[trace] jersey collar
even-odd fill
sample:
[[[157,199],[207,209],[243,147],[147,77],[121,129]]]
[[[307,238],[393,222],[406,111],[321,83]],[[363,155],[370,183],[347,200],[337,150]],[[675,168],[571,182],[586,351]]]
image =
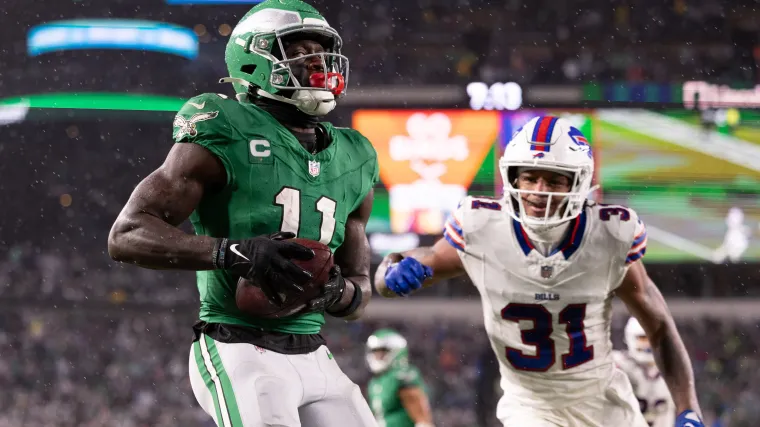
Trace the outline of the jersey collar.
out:
[[[551,256],[561,251],[565,259],[569,259],[577,250],[580,246],[585,232],[587,220],[585,207],[578,216],[573,219],[568,230],[560,244],[548,255]],[[512,219],[515,237],[524,254],[527,256],[536,248],[528,237],[527,233],[520,223],[514,219]]]

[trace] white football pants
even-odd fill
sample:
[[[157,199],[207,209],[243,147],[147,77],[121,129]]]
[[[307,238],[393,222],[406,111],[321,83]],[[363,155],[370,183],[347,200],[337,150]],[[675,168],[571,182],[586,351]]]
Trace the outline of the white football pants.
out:
[[[573,396],[568,396],[568,400],[557,401],[556,405],[541,407],[523,405],[506,395],[502,396],[497,405],[497,417],[505,427],[527,426],[536,427],[649,427],[640,410],[640,406],[627,377],[621,370],[615,369],[608,385],[600,395],[575,401],[569,400]]]
[[[189,361],[190,381],[195,396],[203,410],[211,416],[219,427],[377,427],[376,422],[358,387],[340,369],[325,345],[309,354],[286,355],[245,343],[221,343],[201,333],[201,338],[192,345]]]

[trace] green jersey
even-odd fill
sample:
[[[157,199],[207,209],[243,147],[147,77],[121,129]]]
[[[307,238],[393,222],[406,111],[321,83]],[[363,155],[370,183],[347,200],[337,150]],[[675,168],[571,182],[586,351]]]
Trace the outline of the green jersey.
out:
[[[380,427],[413,427],[415,423],[411,419],[403,406],[399,396],[400,390],[406,387],[420,387],[425,389],[425,385],[417,368],[412,366],[404,366],[398,367],[394,366],[369,380],[368,388],[368,398],[371,409]]]
[[[331,141],[327,148],[315,154],[308,152],[289,131],[266,112],[255,105],[213,94],[202,94],[187,101],[174,119],[174,142],[199,144],[218,157],[226,170],[227,180],[224,189],[204,196],[190,218],[197,234],[234,239],[243,239],[280,231],[294,232],[299,237],[323,242],[334,252],[343,243],[347,216],[359,206],[378,179],[377,155],[369,141],[355,130],[335,127],[328,123],[320,123]],[[238,310],[235,301],[237,278],[223,270],[197,271],[197,284],[200,295],[200,319],[209,322],[251,326],[271,331],[298,334],[317,334],[324,323],[324,314],[312,313],[272,320],[251,317]]]

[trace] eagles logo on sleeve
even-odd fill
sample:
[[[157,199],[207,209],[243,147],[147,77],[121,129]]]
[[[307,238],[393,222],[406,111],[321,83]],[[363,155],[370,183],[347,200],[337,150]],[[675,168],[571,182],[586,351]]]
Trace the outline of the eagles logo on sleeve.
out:
[[[220,112],[217,111],[213,111],[209,112],[203,112],[195,114],[188,119],[180,115],[176,115],[173,125],[175,129],[174,134],[175,140],[181,140],[185,135],[192,137],[197,135],[196,123],[216,118]]]

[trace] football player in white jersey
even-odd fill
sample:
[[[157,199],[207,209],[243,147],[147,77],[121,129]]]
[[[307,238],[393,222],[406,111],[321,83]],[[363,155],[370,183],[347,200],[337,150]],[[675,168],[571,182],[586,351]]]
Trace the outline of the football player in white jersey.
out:
[[[636,319],[631,317],[628,321],[624,330],[624,338],[627,350],[623,351],[613,350],[613,358],[617,366],[626,373],[632,385],[635,395],[639,402],[641,411],[649,425],[653,427],[670,427],[674,425],[676,410],[666,383],[656,365],[651,346],[644,330]]]
[[[497,199],[466,197],[447,221],[443,237],[433,246],[388,255],[375,275],[375,287],[383,297],[401,296],[445,278],[467,273],[481,295],[486,332],[500,362],[501,384],[504,392],[496,413],[504,426],[571,427],[647,426],[627,376],[613,363],[610,336],[611,297],[620,297],[646,330],[657,362],[673,396],[679,414],[675,426],[702,427],[690,360],[661,293],[649,278],[641,260],[646,248],[646,229],[634,210],[621,206],[596,204],[589,200],[594,164],[591,149],[582,133],[563,118],[545,116],[532,119],[508,143],[498,165],[504,182],[504,197]]]

